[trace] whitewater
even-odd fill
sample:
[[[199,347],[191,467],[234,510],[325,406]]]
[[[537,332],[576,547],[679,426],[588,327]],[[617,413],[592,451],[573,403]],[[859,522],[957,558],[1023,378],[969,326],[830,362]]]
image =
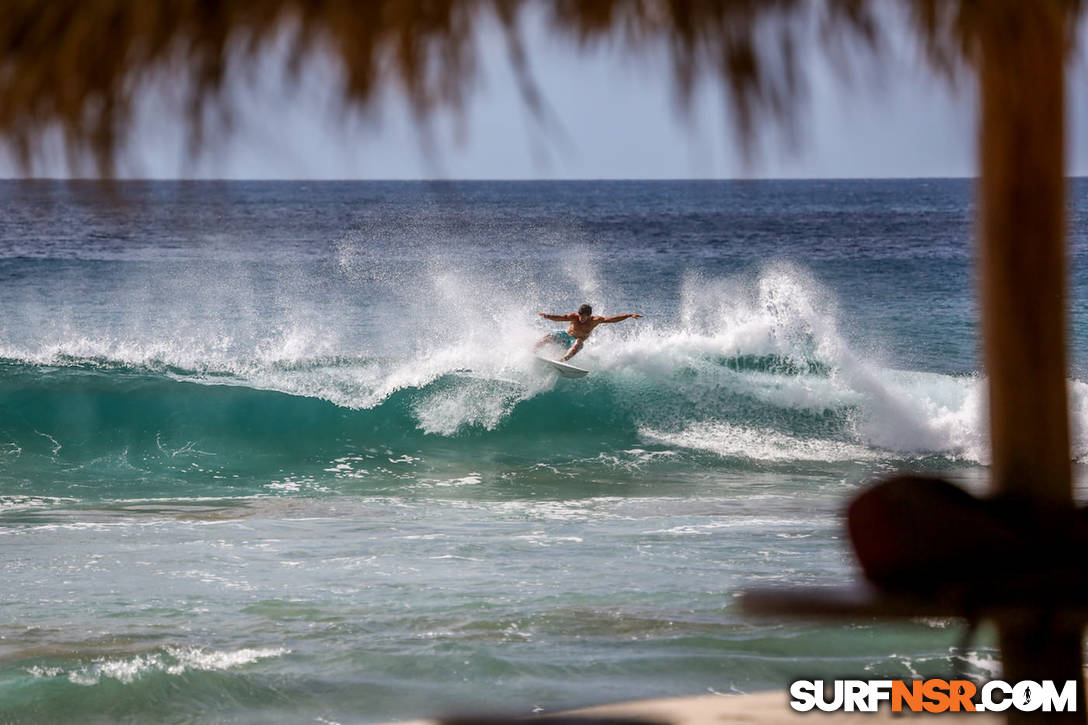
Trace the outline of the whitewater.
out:
[[[568,426],[565,411],[579,410],[575,427],[610,426],[636,440],[705,451],[741,460],[901,460],[930,455],[984,463],[987,447],[982,422],[981,377],[895,369],[860,357],[841,335],[832,297],[809,273],[794,263],[773,262],[759,269],[752,280],[685,278],[679,310],[621,328],[599,328],[579,362],[595,372],[587,381],[565,382],[536,365],[533,346],[546,328],[527,305],[503,305],[499,314],[449,320],[436,327],[431,311],[425,320],[401,319],[406,336],[421,335],[409,353],[387,358],[373,342],[356,355],[318,331],[296,326],[278,330],[247,348],[228,334],[139,340],[79,334],[70,340],[40,341],[34,346],[0,348],[6,390],[16,397],[37,384],[56,398],[56,410],[45,411],[12,442],[20,447],[41,429],[64,424],[71,398],[109,396],[138,409],[148,385],[209,402],[191,418],[207,420],[222,414],[215,406],[247,405],[319,410],[330,420],[349,420],[363,426],[399,418],[397,435],[479,438],[489,433]],[[434,285],[441,309],[466,310],[481,285],[456,286],[445,278]],[[1070,390],[1076,410],[1085,408],[1085,384],[1073,379]],[[183,384],[245,388],[227,394],[189,389]],[[133,434],[174,435],[166,421]],[[115,425],[130,428],[140,419],[122,408]],[[290,401],[265,393],[280,393],[303,400]],[[1086,450],[1084,439],[1077,437],[1078,456]]]
[[[0,535],[7,553],[0,607],[0,721],[125,720],[374,722],[459,709],[500,708],[518,715],[633,697],[780,688],[797,677],[943,675],[960,664],[983,676],[992,670],[992,645],[985,633],[960,660],[957,630],[944,622],[832,627],[752,619],[735,608],[740,590],[769,583],[836,585],[856,576],[840,519],[845,501],[869,481],[902,469],[939,474],[981,491],[988,468],[984,372],[978,368],[970,241],[970,186],[963,180],[773,182],[132,182],[113,192],[90,182],[0,182],[9,216],[0,233]],[[591,371],[583,380],[560,379],[534,361],[534,343],[559,326],[536,315],[571,311],[587,301],[602,315],[638,312],[645,318],[598,327],[575,362]],[[1079,270],[1073,278],[1071,400],[1077,481],[1088,449],[1088,377],[1083,370],[1085,278]],[[1080,206],[1072,210],[1074,262],[1083,255]]]

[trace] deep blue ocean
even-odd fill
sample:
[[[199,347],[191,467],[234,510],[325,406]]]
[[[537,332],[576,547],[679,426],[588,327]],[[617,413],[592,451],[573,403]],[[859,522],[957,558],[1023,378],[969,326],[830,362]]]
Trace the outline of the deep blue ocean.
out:
[[[834,587],[856,577],[840,512],[867,481],[904,469],[942,474],[975,489],[985,486],[988,453],[973,271],[971,180],[853,180],[843,181],[327,182],[0,182],[0,723],[114,722],[358,723],[487,709],[518,715],[632,698],[782,689],[794,679],[843,675],[997,674],[991,634],[984,631],[959,659],[960,626],[944,620],[819,624],[754,617],[740,612],[735,598],[744,588],[780,584]],[[1088,180],[1070,185],[1072,409],[1078,483],[1088,454]],[[603,315],[639,312],[644,318],[599,327],[573,362],[591,371],[583,380],[557,378],[533,358],[533,344],[557,325],[536,314],[572,312],[584,302]]]

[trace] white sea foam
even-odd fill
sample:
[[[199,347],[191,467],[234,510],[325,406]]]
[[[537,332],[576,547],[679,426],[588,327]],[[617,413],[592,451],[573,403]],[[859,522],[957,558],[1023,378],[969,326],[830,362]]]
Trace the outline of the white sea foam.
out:
[[[0,499],[0,513],[5,513],[50,507],[68,503],[74,503],[77,499],[45,496],[23,495],[2,495]]]
[[[973,651],[967,653],[964,657],[967,663],[981,671],[982,675],[984,679],[994,679],[1000,677],[1001,671],[1001,665],[1000,661],[993,652],[983,652]]]
[[[779,433],[768,429],[748,428],[722,423],[718,423],[694,425],[676,432],[655,431],[649,428],[640,429],[640,434],[647,442],[711,452],[724,457],[741,458],[763,461],[821,461],[826,462],[875,460],[880,453],[860,445],[822,439],[803,439]]]
[[[169,655],[177,661],[165,670],[170,674],[180,674],[189,669],[202,670],[225,670],[243,666],[265,659],[281,657],[291,652],[284,648],[247,648],[231,651],[222,651],[206,650],[198,647],[178,648],[166,648]]]
[[[161,652],[136,655],[125,658],[98,658],[90,663],[69,670],[61,667],[31,667],[27,672],[37,678],[65,677],[74,684],[89,686],[97,685],[104,679],[112,679],[127,685],[140,678],[153,673],[164,673],[170,675],[180,675],[190,670],[207,671],[228,670],[252,664],[263,659],[281,657],[291,652],[286,648],[247,648],[230,651],[209,650],[197,647],[168,647]]]
[[[779,527],[794,529],[802,522],[798,519],[775,517],[739,516],[716,520],[711,523],[679,525],[665,529],[657,529],[644,532],[648,535],[661,534],[677,536],[699,536],[710,535],[715,531],[721,529],[753,529],[763,532]]]
[[[648,441],[712,451],[725,456],[774,461],[797,459],[819,461],[866,460],[883,457],[888,452],[950,455],[976,461],[985,461],[987,444],[981,425],[980,378],[887,369],[856,354],[839,331],[833,298],[804,271],[792,265],[780,264],[768,267],[755,283],[690,278],[684,288],[686,328],[649,353],[655,367],[691,366],[707,354],[773,356],[770,369],[705,371],[696,367],[696,390],[703,399],[723,388],[779,409],[814,412],[836,411],[849,417],[849,427],[843,432],[848,440],[801,436],[767,426],[734,423],[728,419],[729,410],[706,411],[703,422],[667,426],[645,424],[641,432]],[[619,352],[616,363],[633,368],[643,364],[634,352]],[[774,366],[793,366],[787,375]]]

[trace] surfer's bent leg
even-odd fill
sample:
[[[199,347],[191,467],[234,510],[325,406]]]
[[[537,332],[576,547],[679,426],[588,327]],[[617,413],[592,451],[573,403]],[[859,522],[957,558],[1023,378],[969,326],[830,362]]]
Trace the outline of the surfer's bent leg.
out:
[[[560,346],[564,348],[570,348],[576,342],[576,338],[564,331],[554,331],[544,336],[535,346],[533,350],[538,350],[545,345],[552,344]]]
[[[561,358],[561,361],[567,361],[575,355],[582,349],[584,341],[580,339],[577,339],[574,344],[570,347],[569,351]]]

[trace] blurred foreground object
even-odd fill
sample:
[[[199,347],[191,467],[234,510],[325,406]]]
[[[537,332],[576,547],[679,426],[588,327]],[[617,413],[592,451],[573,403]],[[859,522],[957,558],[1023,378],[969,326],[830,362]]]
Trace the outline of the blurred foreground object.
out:
[[[327,59],[341,71],[343,106],[363,110],[395,95],[404,98],[421,124],[437,109],[461,111],[479,73],[477,41],[482,30],[499,27],[526,106],[539,117],[545,108],[532,76],[520,26],[527,14],[576,48],[609,41],[635,54],[662,47],[672,61],[681,105],[687,101],[699,76],[715,76],[733,108],[736,129],[746,149],[761,121],[771,118],[791,124],[791,110],[805,88],[799,51],[814,25],[832,53],[851,37],[876,50],[879,33],[867,0],[443,0],[172,0],[163,3],[134,0],[10,0],[0,18],[0,137],[28,174],[45,147],[60,137],[72,174],[91,167],[101,176],[112,176],[139,98],[155,87],[180,107],[160,109],[185,120],[192,154],[229,128],[233,105],[232,88],[247,82],[247,73],[260,63],[283,63],[294,79],[308,60]],[[904,3],[920,27],[953,21],[921,3]],[[938,28],[928,32],[936,49]]]

